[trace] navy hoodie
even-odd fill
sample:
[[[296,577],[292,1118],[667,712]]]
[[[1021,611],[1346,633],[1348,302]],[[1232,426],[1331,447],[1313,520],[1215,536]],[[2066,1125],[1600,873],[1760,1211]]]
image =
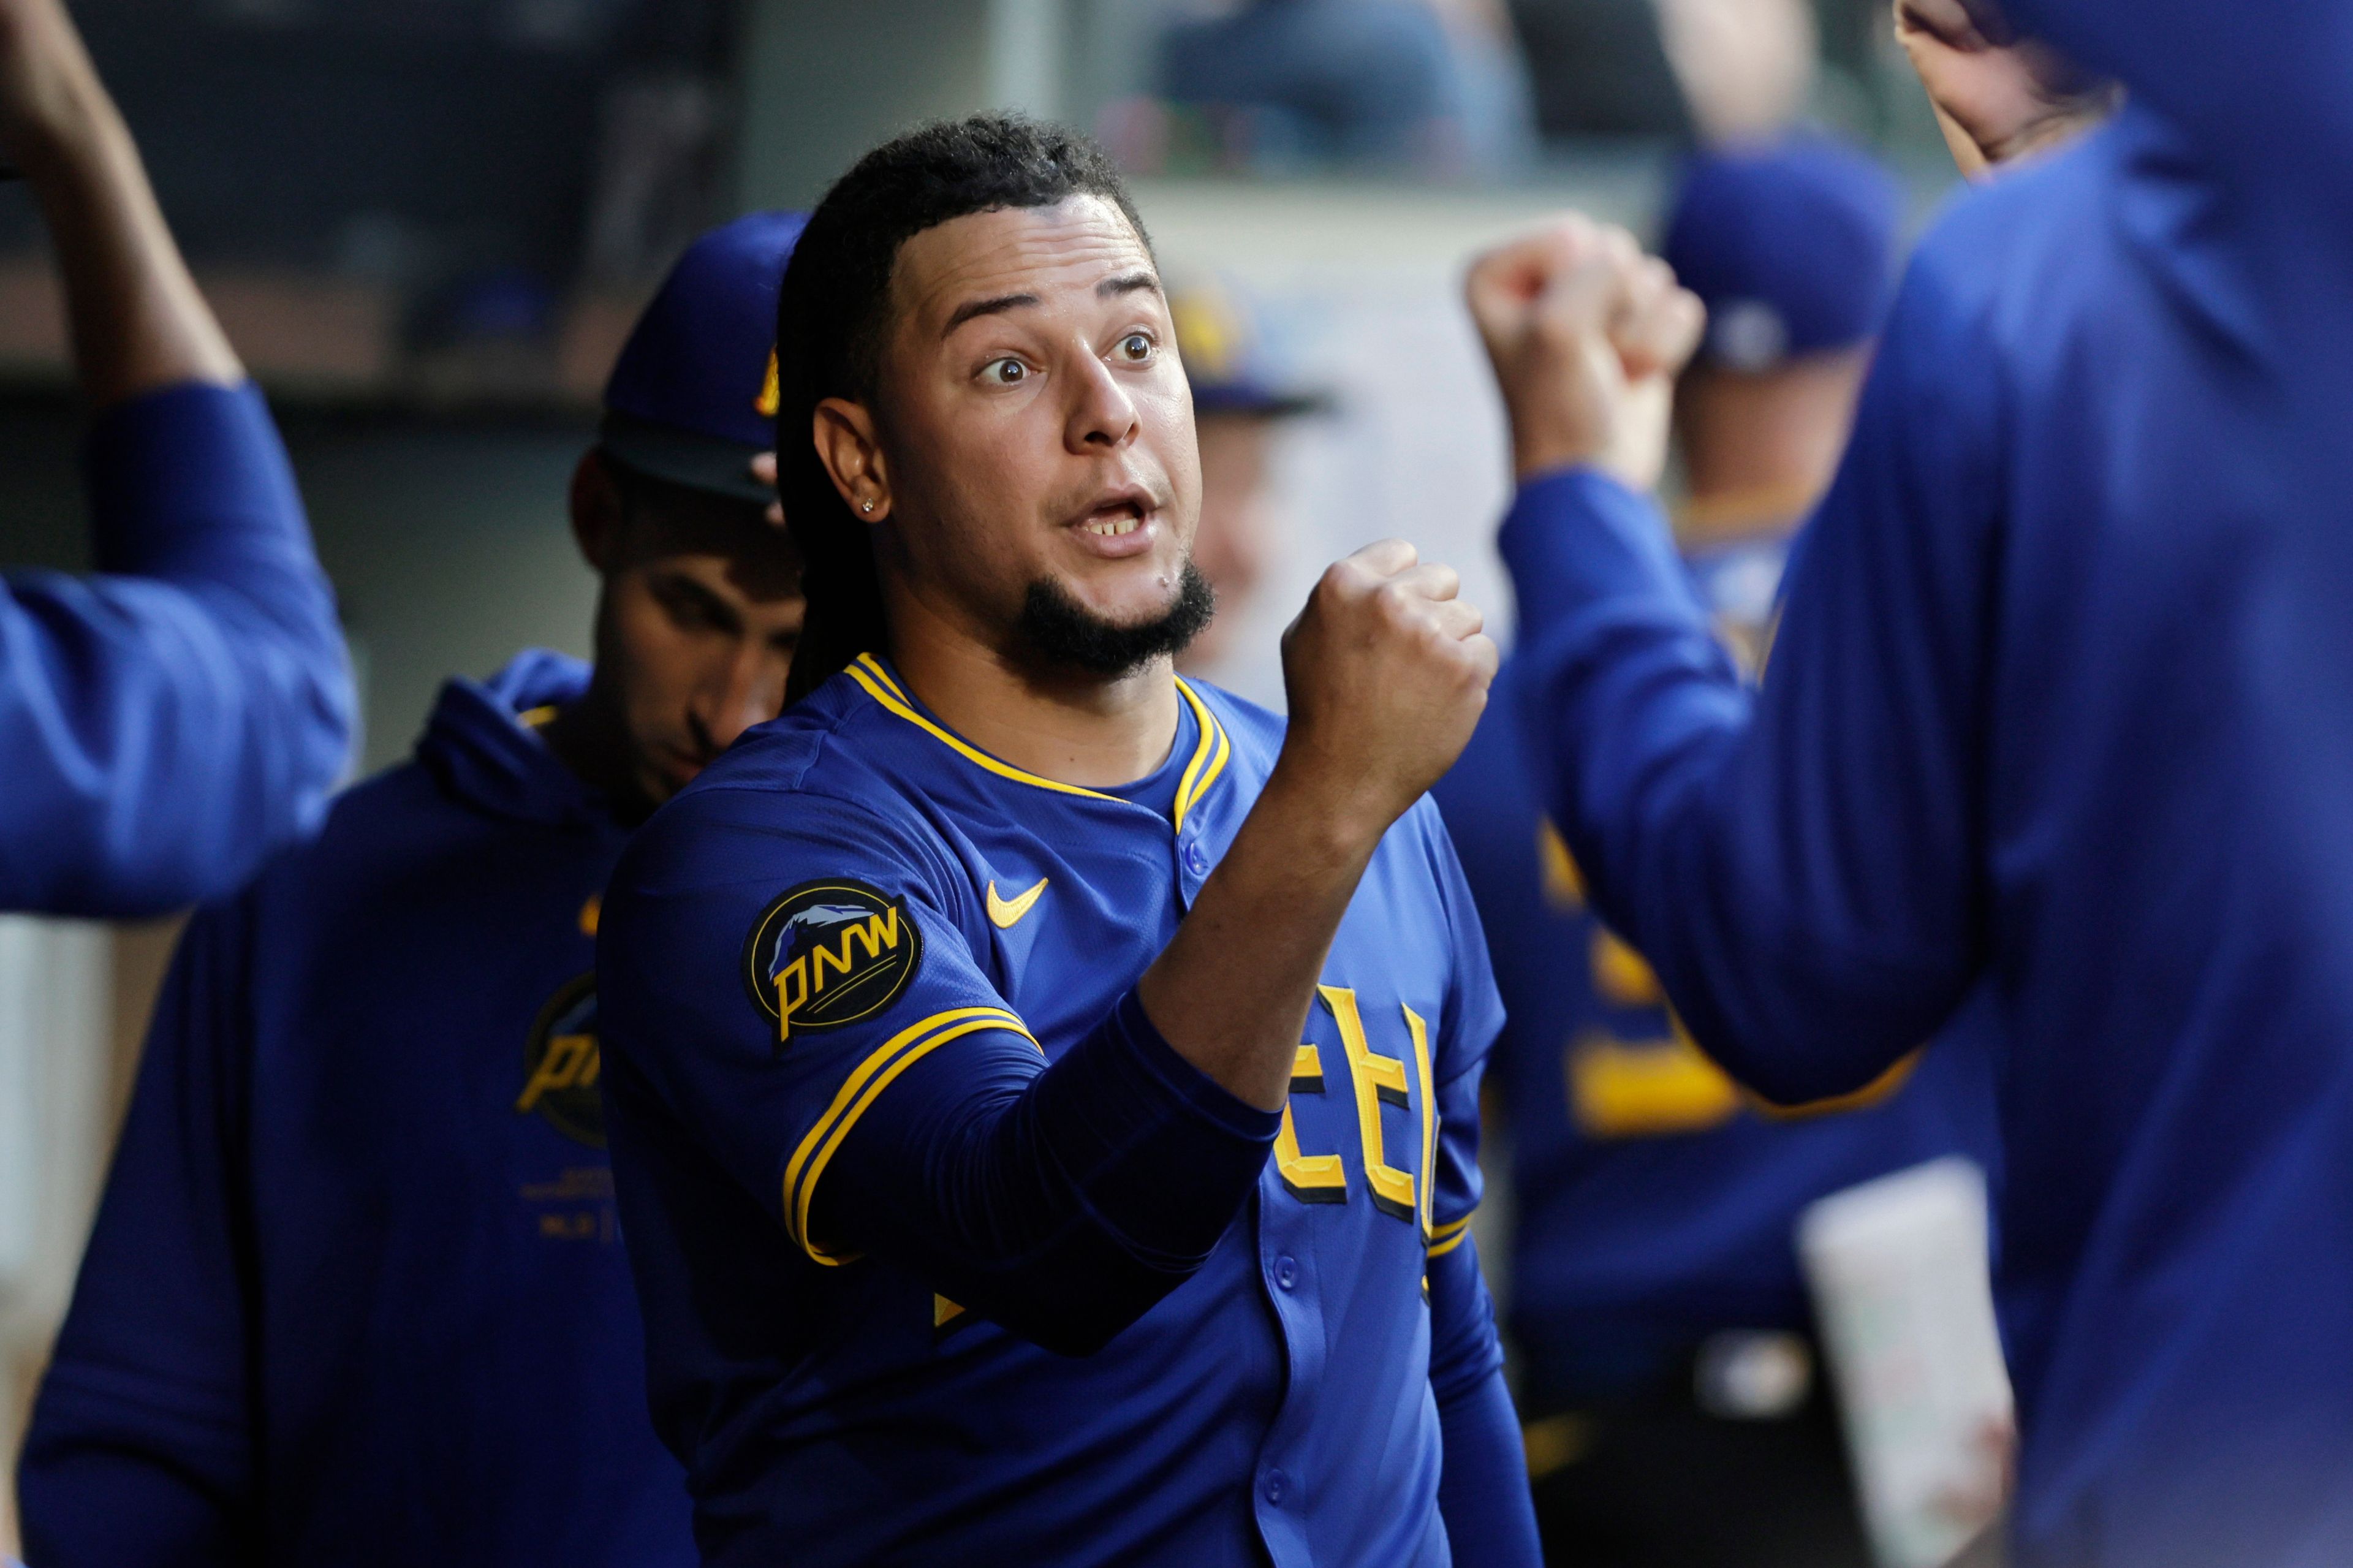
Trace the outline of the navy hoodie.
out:
[[[159,1006],[94,1235],[26,1445],[19,1480],[28,1563],[42,1567],[279,1563],[655,1565],[694,1562],[683,1480],[647,1419],[641,1328],[615,1217],[598,1089],[592,943],[598,896],[628,836],[607,808],[549,752],[521,715],[578,693],[586,669],[553,653],[525,652],[486,685],[459,679],[446,688],[414,759],[343,795],[318,841],[279,858],[245,896],[199,913],[185,933]]]
[[[1602,914],[1644,952],[1702,1044],[1778,1100],[1855,1088],[1972,998],[1992,1010],[2006,1175],[1999,1290],[2022,1428],[2012,1559],[2026,1568],[2301,1568],[2353,1562],[2353,510],[2346,428],[2353,415],[2353,205],[2345,134],[2353,15],[2334,5],[2072,6],[2038,6],[2148,88],[2105,131],[1962,200],[1921,246],[1885,337],[1842,468],[1797,563],[1768,678],[1753,697],[1713,647],[1651,504],[1590,469],[1541,476],[1524,487],[1501,541],[1522,606],[1530,735],[1553,811]]]

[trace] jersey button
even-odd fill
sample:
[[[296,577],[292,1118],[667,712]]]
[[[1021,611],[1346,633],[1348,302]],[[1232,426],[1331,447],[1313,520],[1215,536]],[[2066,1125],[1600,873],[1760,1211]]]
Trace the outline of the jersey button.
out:
[[[1183,851],[1183,860],[1186,867],[1196,876],[1206,876],[1209,869],[1208,858],[1198,841],[1187,843]]]
[[[1273,1270],[1275,1281],[1282,1289],[1289,1291],[1295,1289],[1298,1279],[1298,1269],[1294,1259],[1287,1255],[1277,1257]]]
[[[1263,1485],[1263,1492],[1268,1503],[1280,1506],[1287,1490],[1285,1478],[1281,1470],[1271,1470],[1266,1475]]]

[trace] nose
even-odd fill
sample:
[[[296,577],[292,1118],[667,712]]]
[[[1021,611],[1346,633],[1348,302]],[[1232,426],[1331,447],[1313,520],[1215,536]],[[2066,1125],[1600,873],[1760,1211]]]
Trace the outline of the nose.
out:
[[[740,639],[729,659],[714,672],[691,715],[697,737],[710,756],[716,757],[752,726],[775,718],[781,710],[785,672],[772,650],[756,638]]]
[[[1140,423],[1136,408],[1125,387],[1100,358],[1091,353],[1074,356],[1080,365],[1066,431],[1066,445],[1074,454],[1088,455],[1122,448],[1136,440]]]

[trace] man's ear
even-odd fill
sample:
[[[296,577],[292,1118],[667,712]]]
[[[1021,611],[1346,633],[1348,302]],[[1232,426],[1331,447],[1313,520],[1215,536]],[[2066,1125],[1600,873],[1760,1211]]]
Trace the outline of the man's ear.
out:
[[[626,522],[626,510],[618,478],[599,449],[593,447],[583,455],[574,472],[569,491],[570,521],[575,540],[586,563],[601,576],[618,567]]]
[[[814,446],[835,488],[853,515],[861,521],[881,522],[892,513],[892,502],[885,459],[873,415],[864,405],[833,396],[818,403],[811,418]]]

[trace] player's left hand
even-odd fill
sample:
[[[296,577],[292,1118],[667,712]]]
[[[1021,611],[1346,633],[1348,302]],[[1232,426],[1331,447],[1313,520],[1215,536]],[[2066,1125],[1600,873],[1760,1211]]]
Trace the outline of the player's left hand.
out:
[[[1630,233],[1571,213],[1543,230],[1490,251],[1475,260],[1465,281],[1466,299],[1493,367],[1511,426],[1515,477],[1523,481],[1548,469],[1582,464],[1599,466],[1640,490],[1653,488],[1663,470],[1673,380],[1698,342],[1706,314],[1696,297],[1680,287],[1666,264],[1644,256]]]

